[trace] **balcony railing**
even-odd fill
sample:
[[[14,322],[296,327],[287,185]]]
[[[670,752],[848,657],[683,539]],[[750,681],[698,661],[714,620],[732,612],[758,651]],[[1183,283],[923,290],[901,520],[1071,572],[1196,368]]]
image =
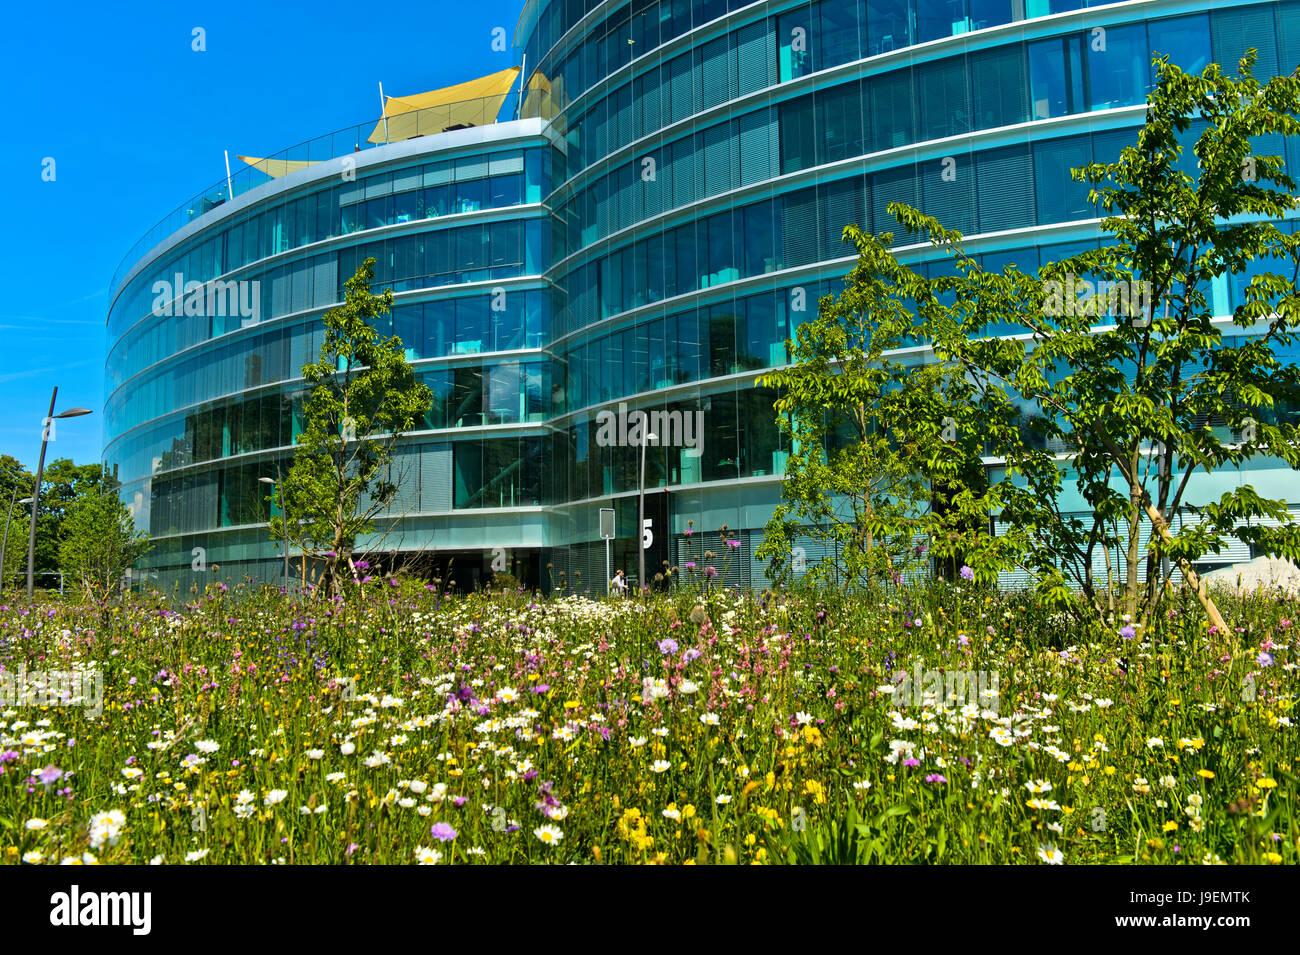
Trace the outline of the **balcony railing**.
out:
[[[279,163],[316,163],[387,144],[368,142],[368,138],[383,121],[379,118],[322,135],[267,156],[256,166],[241,165],[241,169],[231,171],[229,186],[225,177],[193,197],[165,216],[132,246],[114,272],[109,291],[115,291],[126,274],[151,248],[193,220],[226,202],[233,195],[238,196],[275,178],[260,168],[275,169]],[[502,117],[513,118],[518,98],[517,90],[512,90],[503,100],[500,95],[434,106],[395,115],[389,119],[393,132],[391,142],[431,135],[453,129],[495,124]]]

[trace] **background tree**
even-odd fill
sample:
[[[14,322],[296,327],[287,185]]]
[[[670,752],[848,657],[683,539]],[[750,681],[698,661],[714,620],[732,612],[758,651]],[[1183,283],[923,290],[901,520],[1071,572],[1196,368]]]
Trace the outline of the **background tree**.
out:
[[[1055,539],[1069,552],[1082,553],[1099,541],[1123,544],[1125,606],[1135,619],[1150,615],[1169,574],[1159,569],[1166,555],[1216,627],[1227,628],[1193,563],[1233,536],[1268,554],[1300,559],[1300,528],[1288,520],[1285,500],[1264,499],[1247,483],[1213,501],[1191,502],[1186,495],[1193,473],[1240,466],[1263,453],[1300,465],[1296,425],[1282,413],[1300,403],[1300,370],[1284,358],[1300,320],[1295,283],[1300,264],[1300,238],[1284,233],[1267,220],[1284,218],[1295,207],[1294,184],[1277,156],[1256,155],[1252,143],[1262,137],[1300,133],[1300,79],[1278,76],[1262,86],[1252,75],[1253,51],[1240,64],[1240,80],[1225,74],[1215,63],[1193,76],[1158,58],[1159,77],[1135,146],[1126,147],[1115,162],[1094,164],[1073,175],[1094,185],[1089,197],[1108,213],[1101,226],[1114,240],[1106,246],[1042,268],[1039,282],[1012,277],[1021,288],[1019,303],[983,293],[996,286],[964,264],[958,277],[941,282],[967,305],[929,329],[937,350],[962,363],[982,388],[1002,401],[1023,400],[1038,408],[1049,442],[1068,450],[1065,462],[1093,514],[1092,523],[1056,519],[1030,526],[1034,547]],[[1206,297],[1211,282],[1271,261],[1281,270],[1254,273],[1231,317],[1239,337],[1228,339]],[[1030,341],[989,337],[991,327],[1011,320],[1028,329]],[[1192,146],[1198,166],[1191,175],[1182,155],[1193,120],[1205,125]],[[933,220],[900,206],[899,220],[935,234]],[[1012,465],[1043,458],[998,448]],[[961,262],[970,262],[949,233],[942,241]],[[1140,538],[1144,525],[1152,530],[1145,553]],[[1261,518],[1284,522],[1274,529],[1253,522]]]
[[[903,362],[898,351],[916,345],[921,322],[928,309],[941,308],[925,279],[902,264],[888,251],[893,235],[869,236],[849,225],[843,237],[857,248],[860,257],[839,296],[822,298],[816,319],[797,328],[791,367],[767,374],[760,383],[778,388],[778,424],[792,439],[792,453],[786,468],[782,500],[770,521],[757,556],[767,561],[773,578],[790,579],[790,558],[800,535],[831,548],[835,559],[808,566],[809,578],[861,587],[904,573],[927,548],[952,575],[976,546],[972,529],[988,525],[979,430],[968,420],[973,409],[971,386],[962,371],[942,362]]]
[[[43,475],[38,515],[34,565],[37,574],[60,570],[60,546],[65,535],[64,522],[74,504],[82,498],[106,492],[115,488],[116,484],[100,463],[77,465],[69,458],[61,458],[47,464]],[[25,573],[26,564],[27,532],[25,528],[17,534],[21,539],[22,567]],[[37,583],[50,584],[54,578],[48,578]],[[16,532],[11,527],[11,539]],[[15,525],[19,517],[15,512]]]
[[[146,534],[135,532],[133,520],[128,510],[113,490],[88,491],[78,498],[69,509],[63,520],[64,538],[60,545],[60,566],[68,581],[97,603],[106,602],[117,593],[126,570],[151,548]]]
[[[340,594],[344,569],[353,576],[352,556],[359,536],[373,531],[373,519],[389,505],[399,487],[392,472],[393,448],[399,436],[424,416],[432,401],[432,391],[415,377],[398,336],[381,338],[373,324],[392,310],[392,289],[375,296],[370,290],[375,260],[368,257],[346,284],[345,303],[324,315],[325,335],[318,361],[304,366],[303,374],[310,391],[304,406],[305,428],[298,437],[292,465],[275,495],[282,511],[269,522],[272,537],[281,541],[285,535],[284,504],[289,512],[288,538],[309,557],[323,562],[318,593]]]

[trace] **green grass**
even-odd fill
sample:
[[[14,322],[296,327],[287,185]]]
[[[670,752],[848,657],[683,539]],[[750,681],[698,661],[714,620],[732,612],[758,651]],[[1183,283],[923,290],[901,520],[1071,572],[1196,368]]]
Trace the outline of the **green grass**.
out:
[[[0,606],[0,663],[7,672],[85,668],[103,672],[103,713],[96,719],[79,705],[0,707],[0,860],[182,863],[188,855],[212,863],[410,863],[434,850],[446,862],[1029,863],[1297,862],[1296,729],[1298,606],[1262,597],[1225,605],[1235,634],[1210,634],[1193,604],[1171,603],[1157,630],[1125,640],[1115,625],[1091,633],[1043,612],[1024,594],[994,595],[968,585],[911,587],[873,598],[678,593],[638,603],[504,594],[449,598],[410,581],[363,584],[342,603],[295,604],[276,592],[212,588],[179,611],[144,597],[103,615],[69,600]],[[987,706],[894,705],[884,688],[919,664],[925,670],[997,673],[1000,696]],[[455,830],[452,840],[433,838],[436,822]]]

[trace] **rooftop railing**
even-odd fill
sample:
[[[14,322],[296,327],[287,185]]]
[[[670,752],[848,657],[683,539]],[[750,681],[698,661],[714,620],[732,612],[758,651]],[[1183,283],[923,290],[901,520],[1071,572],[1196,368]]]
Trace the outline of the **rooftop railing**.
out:
[[[167,237],[197,218],[227,201],[275,178],[258,167],[273,168],[278,161],[315,163],[389,144],[367,142],[368,138],[383,121],[382,117],[319,136],[264,157],[260,163],[235,170],[232,165],[238,162],[233,155],[229,184],[225,176],[166,215],[132,246],[114,272],[109,292],[115,292],[123,278],[144,255]],[[429,107],[389,117],[394,136],[389,143],[435,134],[455,129],[494,124],[502,117],[513,118],[518,100],[517,90],[512,89],[503,102],[500,95]],[[397,127],[407,134],[397,139]],[[415,131],[409,133],[409,125],[414,119]]]

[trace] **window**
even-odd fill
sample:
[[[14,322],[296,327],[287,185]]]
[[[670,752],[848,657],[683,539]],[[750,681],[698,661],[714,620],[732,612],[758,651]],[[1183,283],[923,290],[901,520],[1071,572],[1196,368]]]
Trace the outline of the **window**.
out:
[[[863,115],[860,83],[854,81],[818,93],[816,102],[821,151],[817,162],[826,163],[861,155],[865,152],[863,137]]]
[[[524,178],[522,172],[509,174],[493,176],[489,181],[489,205],[494,208],[508,207],[520,204],[523,198]]]
[[[1087,136],[1081,136],[1038,142],[1034,144],[1034,183],[1036,191],[1037,221],[1040,225],[1093,217],[1092,207],[1087,200],[1089,184],[1075,182],[1071,179],[1070,170],[1088,165],[1092,159]]]
[[[930,159],[918,164],[922,177],[924,200],[923,211],[934,217],[945,227],[968,235],[976,231],[975,200],[976,195],[974,169],[969,152],[962,151],[938,160]]]
[[[916,71],[918,95],[922,116],[921,140],[944,138],[970,131],[970,110],[965,63],[961,57],[917,67]]]
[[[454,501],[452,505],[456,508],[464,508],[480,506],[483,483],[483,462],[482,449],[484,442],[477,440],[467,440],[453,442]]]
[[[813,48],[818,39],[814,37],[812,6],[806,6],[779,17],[777,21],[777,36],[779,81],[783,82],[809,74],[815,69],[813,62]]]
[[[816,162],[813,100],[811,94],[780,104],[780,127],[781,173],[785,174],[813,166]]]
[[[992,232],[1035,225],[1034,200],[1034,169],[1028,144],[978,153],[979,213],[979,232]]]
[[[1258,58],[1253,68],[1254,75],[1262,83],[1278,73],[1278,67],[1273,10],[1274,4],[1258,4],[1249,6],[1213,10],[1211,18],[1211,36],[1214,62],[1220,64],[1225,74],[1236,75],[1239,61],[1249,48],[1257,48]]]
[[[1031,94],[1033,101],[1033,119],[1045,119],[1084,110],[1082,51],[1082,36],[1077,34],[1032,43],[1028,46]]]
[[[735,343],[737,319],[735,310],[730,304],[713,306],[708,310],[709,358],[709,377],[716,377],[731,374],[740,370],[736,363],[736,352]]]
[[[778,266],[775,204],[767,200],[743,208],[744,276],[749,277],[776,271]]]
[[[916,6],[915,11],[917,34],[917,42],[924,42],[969,32],[972,24],[966,14],[966,0],[920,0]]]
[[[867,56],[874,56],[909,46],[913,43],[912,34],[912,19],[908,0],[867,0],[866,6],[867,34]]]
[[[859,18],[861,6],[858,0],[823,0],[820,4],[819,48],[820,54],[817,69],[827,69],[860,59]]]
[[[746,322],[744,334],[737,336],[738,353],[737,360],[743,369],[756,369],[784,363],[784,349],[776,330],[776,300],[772,293],[750,297],[746,301]]]
[[[1149,50],[1153,56],[1159,54],[1167,55],[1172,63],[1189,73],[1200,73],[1210,61],[1211,53],[1209,16],[1205,15],[1192,16],[1150,21],[1147,25]],[[1158,78],[1154,65],[1151,69],[1151,85]]]
[[[1017,6],[1017,0],[969,0],[969,14],[972,29],[979,30],[1012,22],[1018,18],[1014,15],[1014,11]]]
[[[453,380],[451,421],[454,427],[469,427],[482,425],[482,399],[483,395],[482,368],[477,365],[459,367],[452,369]]]
[[[487,370],[487,424],[517,423],[523,419],[523,381],[520,364],[516,362],[508,362],[498,365],[490,366]]]
[[[1142,102],[1149,85],[1150,69],[1145,24],[1093,28],[1087,35],[1087,64],[1089,105],[1092,110],[1113,108]]]
[[[1017,124],[1029,121],[1028,88],[1023,48],[1019,43],[978,52],[970,56],[969,61],[974,102],[974,128],[985,129]]]
[[[871,113],[870,149],[874,152],[901,146],[915,141],[915,109],[910,68],[868,80],[864,100],[870,103]]]

